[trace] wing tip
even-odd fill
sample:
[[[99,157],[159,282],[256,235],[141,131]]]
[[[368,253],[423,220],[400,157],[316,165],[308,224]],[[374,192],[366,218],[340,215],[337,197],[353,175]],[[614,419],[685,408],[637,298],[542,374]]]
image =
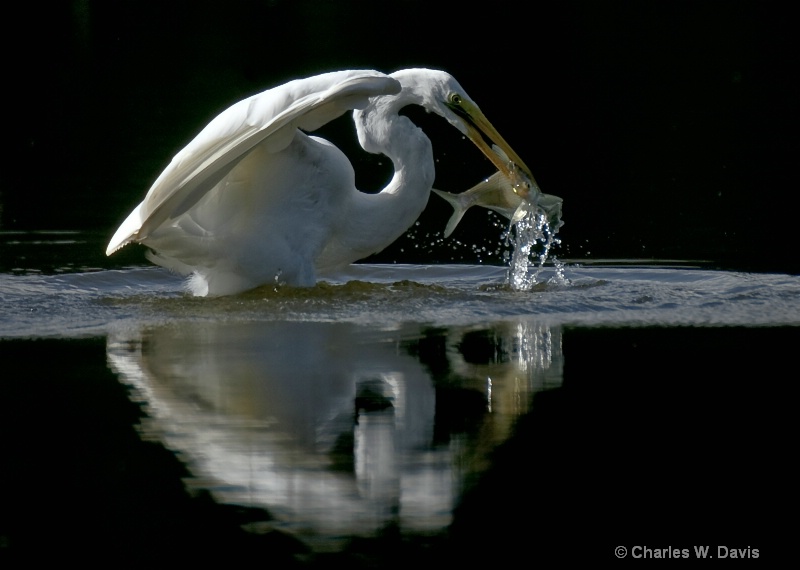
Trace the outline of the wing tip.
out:
[[[132,240],[128,239],[120,243],[116,243],[112,240],[107,247],[105,252],[106,256],[110,256],[129,244]]]
[[[140,214],[141,204],[133,210],[117,230],[111,239],[106,249],[106,255],[109,256],[129,244],[137,240],[139,232],[141,228],[142,222]]]

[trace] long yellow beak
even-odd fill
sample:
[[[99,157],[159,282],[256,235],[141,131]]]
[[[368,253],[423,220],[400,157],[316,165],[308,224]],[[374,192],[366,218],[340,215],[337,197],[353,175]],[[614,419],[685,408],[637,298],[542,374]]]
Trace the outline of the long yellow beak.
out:
[[[467,136],[487,157],[492,163],[512,181],[514,192],[526,200],[532,190],[541,192],[530,170],[484,115],[478,107],[462,99],[457,106],[451,104],[447,106],[465,121],[467,129]],[[507,160],[490,147],[492,143],[505,153]]]

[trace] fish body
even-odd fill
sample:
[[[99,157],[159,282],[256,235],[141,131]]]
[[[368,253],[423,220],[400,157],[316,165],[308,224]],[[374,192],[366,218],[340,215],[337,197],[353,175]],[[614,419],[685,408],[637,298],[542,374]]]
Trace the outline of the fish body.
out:
[[[454,208],[454,212],[448,222],[444,232],[444,237],[449,237],[453,232],[468,209],[474,206],[480,206],[497,212],[515,223],[524,217],[533,207],[539,210],[546,216],[551,228],[557,229],[561,224],[561,210],[562,198],[542,193],[538,191],[529,193],[525,199],[515,189],[515,182],[499,171],[464,192],[456,194],[434,189],[433,192],[443,198]]]
[[[467,210],[473,206],[481,206],[493,210],[510,219],[523,201],[521,197],[514,192],[510,181],[502,172],[498,172],[464,192],[455,194],[436,189],[432,191],[446,200],[454,208],[454,212],[449,220],[444,233],[445,237],[449,237],[453,232]]]

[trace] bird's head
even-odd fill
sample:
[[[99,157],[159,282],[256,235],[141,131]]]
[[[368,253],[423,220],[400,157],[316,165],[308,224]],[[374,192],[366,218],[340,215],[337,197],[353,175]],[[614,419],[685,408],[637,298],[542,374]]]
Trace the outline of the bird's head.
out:
[[[522,198],[528,199],[532,191],[536,196],[540,191],[531,171],[490,122],[477,105],[455,79],[450,74],[443,71],[423,69],[409,69],[390,74],[402,84],[401,96],[412,94],[419,104],[428,110],[441,116],[473,142],[500,171],[505,174],[512,183],[514,191]]]

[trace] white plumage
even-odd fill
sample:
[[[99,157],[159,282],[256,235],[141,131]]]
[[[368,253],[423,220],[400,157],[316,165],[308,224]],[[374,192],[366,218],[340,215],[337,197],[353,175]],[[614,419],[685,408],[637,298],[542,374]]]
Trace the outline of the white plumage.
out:
[[[277,280],[290,285],[311,286],[319,276],[385,249],[415,222],[427,203],[435,173],[431,144],[426,135],[399,111],[405,106],[414,103],[442,116],[471,139],[501,171],[522,167],[529,181],[534,178],[452,76],[442,71],[413,68],[388,75],[370,70],[339,71],[293,81],[238,102],[217,116],[175,157],[113,236],[106,251],[108,255],[135,241],[149,247],[151,261],[190,277],[188,287],[194,295],[222,295],[236,293]],[[393,162],[395,173],[388,186],[375,195],[356,190],[354,170],[345,155],[328,141],[307,134],[352,109],[360,144],[369,152],[386,154]],[[509,165],[491,151],[484,137],[501,147],[514,163]]]

